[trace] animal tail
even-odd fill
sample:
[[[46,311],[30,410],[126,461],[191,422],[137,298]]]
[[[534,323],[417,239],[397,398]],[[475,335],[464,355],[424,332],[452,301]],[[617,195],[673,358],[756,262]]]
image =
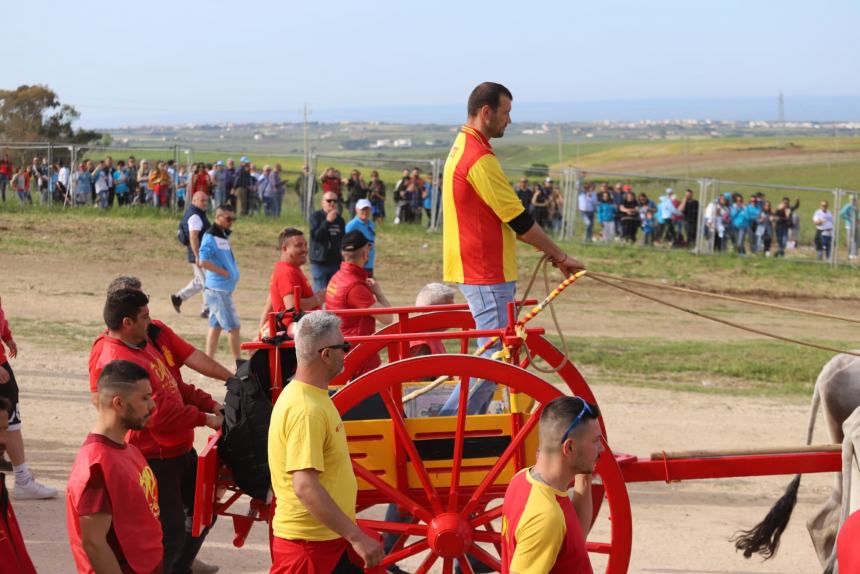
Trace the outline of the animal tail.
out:
[[[754,554],[759,554],[765,559],[770,559],[777,553],[781,537],[788,524],[797,501],[797,496],[802,475],[798,474],[791,481],[782,497],[775,503],[763,520],[751,529],[736,532],[731,539],[737,550],[742,551],[745,558],[749,558]],[[806,444],[811,445],[820,400],[819,381],[823,375],[819,375],[814,388],[808,425]]]

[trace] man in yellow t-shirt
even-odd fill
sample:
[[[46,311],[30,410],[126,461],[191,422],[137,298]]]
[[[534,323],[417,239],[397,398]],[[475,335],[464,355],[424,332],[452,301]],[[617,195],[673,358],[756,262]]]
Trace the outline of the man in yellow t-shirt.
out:
[[[361,566],[353,564],[347,551],[351,548],[366,568],[374,568],[384,556],[381,544],[363,532],[355,522],[357,483],[351,464],[343,422],[328,395],[328,383],[343,370],[344,355],[350,349],[340,330],[340,321],[335,315],[315,310],[300,320],[295,331],[296,349],[298,364],[295,377],[284,389],[275,404],[270,423],[268,443],[269,465],[276,504],[273,522],[273,563],[270,573],[309,572],[324,574],[335,572],[362,572]]]

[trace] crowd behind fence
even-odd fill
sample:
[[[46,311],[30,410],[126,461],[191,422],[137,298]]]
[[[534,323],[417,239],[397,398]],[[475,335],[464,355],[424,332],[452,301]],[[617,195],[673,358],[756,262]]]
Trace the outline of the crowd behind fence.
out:
[[[232,202],[241,215],[261,214],[280,218],[286,194],[294,195],[298,212],[306,219],[316,210],[318,192],[335,191],[342,209],[354,217],[357,200],[369,199],[376,223],[417,224],[437,232],[442,225],[441,187],[444,162],[440,159],[371,158],[312,154],[300,171],[287,172],[279,162],[260,166],[245,156],[195,164],[192,150],[173,147],[111,147],[60,145],[45,143],[0,143],[0,192],[2,199],[49,206],[82,207],[144,206],[182,210],[195,191],[207,191],[216,204]],[[572,167],[561,169],[504,167],[516,194],[539,225],[559,239],[581,238],[585,242],[685,248],[700,254],[735,252],[742,255],[813,258],[835,264],[842,261],[856,263],[860,232],[857,191],[641,174],[586,171]],[[334,166],[353,166],[347,177]]]

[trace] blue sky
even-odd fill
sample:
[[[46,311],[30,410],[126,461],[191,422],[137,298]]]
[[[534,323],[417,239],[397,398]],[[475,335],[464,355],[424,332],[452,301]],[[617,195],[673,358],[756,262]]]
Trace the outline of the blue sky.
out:
[[[45,0],[39,3],[46,18],[33,18],[30,5],[18,1],[4,7],[4,21],[25,23],[33,41],[21,41],[15,33],[7,39],[1,85],[8,89],[24,83],[46,83],[82,112],[81,125],[103,127],[183,117],[189,121],[263,119],[298,121],[301,104],[307,101],[319,119],[347,116],[352,108],[463,105],[471,87],[484,80],[501,81],[513,91],[517,103],[670,99],[775,98],[781,89],[785,93],[788,111],[793,97],[826,96],[860,96],[859,47],[855,28],[860,19],[860,1],[723,0],[718,2],[603,0],[596,2],[554,1],[537,2],[442,0],[421,3],[405,0],[287,2],[247,0],[243,2],[162,0],[139,3],[65,2]],[[40,20],[52,30],[36,40]]]

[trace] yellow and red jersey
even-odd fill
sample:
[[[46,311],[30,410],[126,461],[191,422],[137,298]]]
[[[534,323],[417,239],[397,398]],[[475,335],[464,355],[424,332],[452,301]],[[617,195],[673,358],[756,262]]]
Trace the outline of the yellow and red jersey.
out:
[[[456,138],[445,165],[443,183],[443,273],[445,281],[470,284],[493,284],[517,280],[516,243],[516,227],[509,224],[525,215],[525,209],[513,190],[487,138],[480,132],[465,125]]]
[[[502,522],[502,573],[569,574],[593,574],[585,543],[585,539],[573,505],[566,492],[557,490],[531,477],[530,469],[524,469],[513,477],[504,495]]]

